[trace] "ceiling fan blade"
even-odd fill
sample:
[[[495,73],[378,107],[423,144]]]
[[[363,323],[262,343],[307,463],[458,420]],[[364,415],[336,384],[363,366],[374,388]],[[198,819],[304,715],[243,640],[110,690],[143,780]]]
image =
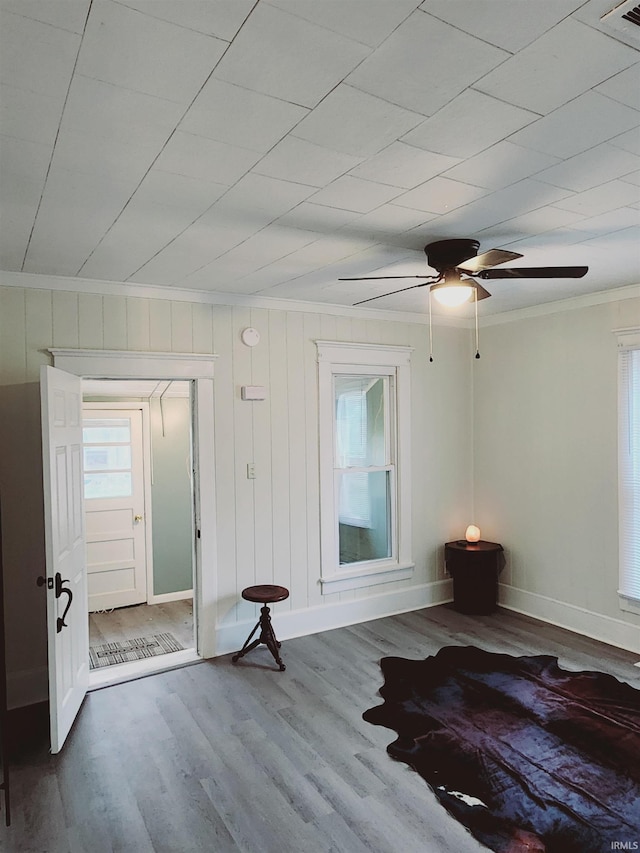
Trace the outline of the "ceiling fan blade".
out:
[[[518,253],[499,249],[493,249],[472,257],[458,265],[458,269],[468,272],[475,273],[485,269],[493,267],[508,261],[523,257],[523,255]]]
[[[432,282],[423,282],[423,283],[396,290],[365,299],[352,304],[355,305],[359,305],[381,298],[408,290],[423,287]]]
[[[360,281],[371,280],[394,279],[434,279],[434,276],[418,275],[403,275],[401,276],[368,276],[349,278],[338,278],[338,281]]]
[[[486,280],[514,278],[582,278],[588,271],[588,266],[567,266],[565,267],[548,267],[495,269],[483,270],[477,273],[477,277]]]
[[[481,285],[477,283],[474,283],[475,288],[477,295],[477,300],[485,299],[492,295]]]

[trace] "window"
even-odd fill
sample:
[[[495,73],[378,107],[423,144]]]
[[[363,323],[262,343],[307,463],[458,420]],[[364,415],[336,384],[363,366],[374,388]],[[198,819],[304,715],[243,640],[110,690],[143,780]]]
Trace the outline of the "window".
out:
[[[619,592],[621,609],[640,614],[640,329],[618,332],[619,356],[619,475],[620,581]]]
[[[409,440],[409,368],[410,348],[324,342],[317,342],[319,367],[320,417],[322,586],[325,593],[410,577],[414,568],[411,559]]]
[[[131,423],[129,418],[86,419],[83,423],[84,478],[84,496],[85,500],[108,498],[127,497],[132,495]]]

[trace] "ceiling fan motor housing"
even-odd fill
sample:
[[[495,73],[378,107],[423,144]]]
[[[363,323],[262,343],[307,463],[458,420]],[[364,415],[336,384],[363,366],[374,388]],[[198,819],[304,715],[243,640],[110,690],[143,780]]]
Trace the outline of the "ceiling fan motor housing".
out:
[[[472,239],[447,239],[428,244],[424,250],[427,257],[428,265],[439,272],[454,268],[470,258],[476,256],[480,245],[479,241]]]

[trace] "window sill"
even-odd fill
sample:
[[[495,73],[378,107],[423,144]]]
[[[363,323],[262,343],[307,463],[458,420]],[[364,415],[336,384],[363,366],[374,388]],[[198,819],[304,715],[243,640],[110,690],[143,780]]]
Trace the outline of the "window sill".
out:
[[[619,593],[619,605],[621,610],[627,612],[635,614],[640,615],[640,601],[633,599],[627,597]]]
[[[411,563],[400,564],[394,563],[383,563],[375,565],[369,565],[363,568],[344,571],[338,571],[333,575],[320,578],[323,594],[327,594],[377,585],[380,584],[409,579],[413,576],[415,564]]]

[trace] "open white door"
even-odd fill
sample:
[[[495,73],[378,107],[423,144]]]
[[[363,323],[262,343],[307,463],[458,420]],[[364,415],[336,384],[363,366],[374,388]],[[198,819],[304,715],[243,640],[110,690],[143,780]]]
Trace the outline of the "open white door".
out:
[[[56,753],[60,751],[75,719],[88,687],[89,663],[86,564],[83,503],[82,424],[82,390],[80,377],[44,365],[41,369],[41,399],[43,446],[43,472],[45,523],[49,685],[51,740],[51,752]]]

